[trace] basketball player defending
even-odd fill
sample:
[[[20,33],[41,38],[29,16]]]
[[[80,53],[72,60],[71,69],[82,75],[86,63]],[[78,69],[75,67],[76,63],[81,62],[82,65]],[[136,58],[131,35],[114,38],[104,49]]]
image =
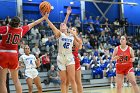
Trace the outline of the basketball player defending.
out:
[[[134,89],[134,92],[136,93],[140,93],[140,91],[136,82],[136,81],[133,68],[133,63],[131,63],[135,61],[134,52],[132,48],[130,46],[126,45],[126,38],[125,36],[121,36],[120,43],[122,45],[117,46],[114,50],[112,57],[112,61],[115,60],[117,60],[116,67],[116,77],[117,89],[117,93],[122,93],[122,87],[124,79],[124,75],[126,75],[129,80],[129,81],[132,85]]]
[[[29,89],[28,93],[32,93],[33,85],[33,80],[34,82],[34,83],[36,86],[38,90],[38,93],[42,93],[42,88],[40,78],[38,75],[38,72],[36,68],[40,66],[40,60],[37,60],[35,56],[31,54],[30,53],[30,49],[28,45],[25,45],[24,50],[25,55],[24,53],[24,55],[20,56],[19,61],[22,66],[24,66],[25,70],[26,81]]]
[[[72,27],[70,33],[72,33],[73,34],[76,41],[77,47],[74,45],[72,50],[74,51],[72,52],[74,56],[75,62],[75,79],[77,87],[77,89],[78,93],[83,93],[83,90],[81,78],[81,69],[80,60],[78,54],[78,50],[82,48],[82,41],[80,37],[78,37],[78,33],[79,33],[78,29],[76,27]],[[70,79],[67,79],[67,93],[68,93],[69,85],[69,81],[68,80]]]
[[[59,49],[58,50],[57,63],[59,71],[61,82],[61,91],[62,93],[66,93],[66,81],[67,77],[68,77],[72,87],[72,91],[73,93],[77,93],[77,88],[75,80],[75,77],[72,76],[75,76],[75,63],[74,58],[72,52],[73,43],[75,43],[76,42],[73,35],[68,33],[66,24],[65,23],[61,23],[60,26],[60,30],[57,29],[48,18],[48,16],[46,16],[46,22],[47,22],[54,33],[56,37],[57,38],[58,38],[59,45],[58,46]]]
[[[0,92],[3,93],[7,93],[6,84],[6,79],[7,69],[9,69],[11,74],[12,79],[14,83],[16,91],[16,93],[22,93],[22,88],[20,82],[18,78],[18,68],[17,70],[19,62],[18,61],[18,44],[23,36],[33,27],[41,22],[46,18],[44,17],[43,17],[40,19],[39,19],[36,21],[25,26],[19,27],[20,25],[20,21],[19,17],[15,17],[10,21],[9,26],[1,26],[0,29],[0,33],[2,36],[2,41],[0,43]]]

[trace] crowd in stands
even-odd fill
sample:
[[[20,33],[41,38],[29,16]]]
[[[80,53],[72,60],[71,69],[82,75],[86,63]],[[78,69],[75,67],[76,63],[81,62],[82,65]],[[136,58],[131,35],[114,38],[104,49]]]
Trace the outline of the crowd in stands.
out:
[[[88,19],[86,16],[82,22],[78,16],[74,18],[76,19],[70,18],[68,25],[70,27],[74,26],[77,27],[80,32],[79,36],[81,36],[83,40],[83,47],[79,52],[79,56],[81,60],[81,65],[87,70],[92,70],[92,74],[93,78],[102,78],[106,77],[110,78],[111,82],[111,86],[113,86],[112,83],[114,82],[115,74],[115,63],[117,62],[111,62],[111,57],[115,46],[119,45],[119,42],[121,35],[127,35],[127,29],[128,24],[126,20],[120,21],[116,18],[115,21],[111,23],[106,17],[105,22],[101,23],[99,19],[101,17],[97,16],[94,21],[92,16],[91,15]],[[31,51],[36,57],[40,59],[42,63],[40,69],[40,71],[44,71],[45,68],[50,74],[50,72],[53,68],[51,60],[51,56],[55,54],[57,54],[57,41],[53,35],[52,31],[46,23],[47,22],[42,22],[41,24],[31,29],[31,31],[26,34],[26,35],[21,42],[19,46],[19,55],[25,54],[24,53],[24,44],[26,43],[30,45]],[[135,54],[136,60],[133,65],[137,68],[135,70],[137,78],[140,78],[140,39],[136,36],[129,35],[128,37],[129,45],[131,44],[132,48],[135,50]],[[1,22],[2,26],[7,24],[10,20],[8,16],[5,21]],[[28,20],[24,20],[24,24],[28,23]],[[50,80],[54,81],[56,80],[53,80],[52,76],[50,76]],[[137,32],[139,32],[139,26]],[[60,83],[59,81],[56,83]],[[57,75],[54,76],[57,77]],[[82,27],[83,24],[83,29]]]

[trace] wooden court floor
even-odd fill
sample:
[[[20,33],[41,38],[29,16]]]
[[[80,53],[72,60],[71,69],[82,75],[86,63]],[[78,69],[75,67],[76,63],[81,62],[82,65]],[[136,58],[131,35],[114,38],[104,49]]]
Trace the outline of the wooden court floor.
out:
[[[116,93],[116,88],[104,87],[94,87],[92,88],[84,88],[84,92],[82,93]],[[123,87],[123,93],[134,93],[134,92],[132,88],[133,87]],[[51,92],[48,91],[46,92],[42,92],[45,93],[62,93],[59,91],[49,91]],[[70,90],[69,93],[72,93]],[[139,87],[140,89],[140,86]]]

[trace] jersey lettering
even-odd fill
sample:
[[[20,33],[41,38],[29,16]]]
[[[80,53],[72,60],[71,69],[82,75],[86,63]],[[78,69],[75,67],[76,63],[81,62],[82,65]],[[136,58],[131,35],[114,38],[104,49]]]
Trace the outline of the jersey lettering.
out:
[[[128,56],[120,56],[119,60],[120,62],[124,62],[128,61]]]
[[[65,42],[63,45],[64,48],[69,49],[70,43]]]
[[[7,44],[17,44],[20,38],[20,35],[18,34],[16,34],[12,36],[12,34],[10,33],[8,33],[8,37],[6,41]]]

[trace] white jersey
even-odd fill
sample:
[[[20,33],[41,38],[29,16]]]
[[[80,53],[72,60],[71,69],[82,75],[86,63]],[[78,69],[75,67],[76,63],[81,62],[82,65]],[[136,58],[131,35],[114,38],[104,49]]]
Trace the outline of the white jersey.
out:
[[[71,35],[68,36],[63,33],[61,33],[61,35],[58,39],[59,42],[58,47],[58,53],[65,54],[72,54],[72,50],[74,38],[73,35],[69,34]]]
[[[26,68],[27,69],[36,68],[37,67],[35,61],[36,61],[36,57],[34,55],[30,54],[28,55],[30,56],[23,54],[25,55],[20,56],[19,61],[23,63],[24,63],[24,64]]]

